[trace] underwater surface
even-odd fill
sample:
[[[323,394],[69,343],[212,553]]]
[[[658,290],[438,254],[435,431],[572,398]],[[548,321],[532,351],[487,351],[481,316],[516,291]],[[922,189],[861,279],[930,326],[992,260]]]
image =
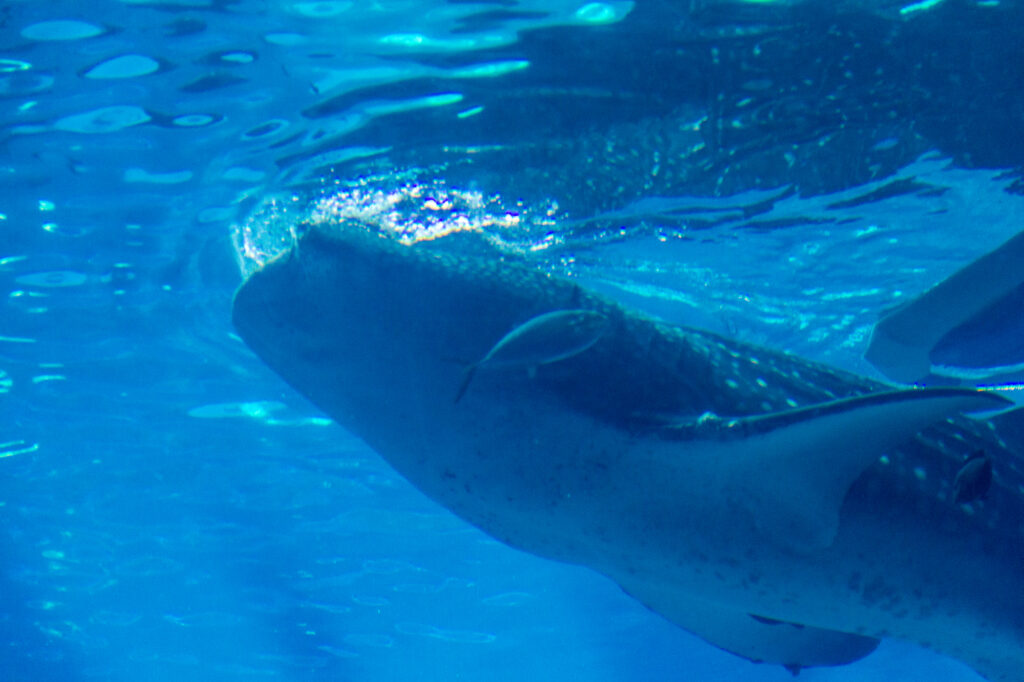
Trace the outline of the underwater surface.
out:
[[[473,231],[506,259],[526,262],[669,322],[697,327],[886,381],[994,386],[1020,403],[1024,277],[1012,265],[1024,219],[1024,4],[1013,0],[760,0],[552,1],[2,0],[0,15],[0,678],[14,682],[97,680],[786,680],[791,673],[731,656],[678,629],[588,569],[549,562],[508,548],[426,498],[358,440],[316,410],[250,353],[231,326],[231,296],[245,275],[292,247],[298,224],[329,225],[353,219],[410,243]],[[804,669],[806,680],[981,680],[964,664],[898,641],[885,641],[873,655],[846,667]],[[919,340],[925,369],[910,371],[891,355],[865,358],[876,322],[901,313],[910,329],[943,323]],[[919,297],[1005,243],[1009,266],[980,268],[976,301],[914,306]]]

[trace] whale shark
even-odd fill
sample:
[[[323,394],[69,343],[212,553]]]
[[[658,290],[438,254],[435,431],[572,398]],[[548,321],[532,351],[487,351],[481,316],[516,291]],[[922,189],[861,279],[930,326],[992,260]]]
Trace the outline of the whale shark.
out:
[[[235,294],[232,319],[240,336],[268,366],[321,410],[363,440],[425,494],[501,542],[541,557],[586,566],[606,576],[652,611],[724,650],[753,661],[781,665],[795,673],[806,667],[843,665],[868,655],[884,637],[905,640],[961,660],[991,681],[1024,682],[1024,486],[1018,444],[1005,442],[982,413],[1004,408],[1005,398],[968,388],[900,389],[781,352],[699,330],[669,325],[588,291],[573,280],[464,246],[459,235],[409,245],[350,220],[330,226],[301,226],[295,246],[253,271]],[[467,362],[505,353],[535,358],[476,374],[471,390],[462,392]],[[559,340],[560,328],[574,334],[559,310],[601,321],[600,331]]]

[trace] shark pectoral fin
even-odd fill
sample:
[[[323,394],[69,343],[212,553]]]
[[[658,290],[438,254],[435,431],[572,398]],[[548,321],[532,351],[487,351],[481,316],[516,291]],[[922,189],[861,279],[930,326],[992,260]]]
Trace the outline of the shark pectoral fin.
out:
[[[960,413],[992,409],[1007,401],[998,395],[967,389],[952,388],[895,391],[848,398],[796,410],[731,421],[722,430],[742,437],[732,439],[733,452],[728,453],[724,467],[723,492],[731,503],[744,507],[759,530],[772,540],[801,552],[829,547],[838,531],[840,509],[848,489],[862,472],[888,450],[903,443],[928,426]]]
[[[878,639],[780,621],[733,610],[682,595],[676,592],[632,579],[622,586],[626,592],[665,618],[720,649],[754,662],[782,665],[794,673],[805,667],[836,666],[851,663],[871,653],[879,643]]]

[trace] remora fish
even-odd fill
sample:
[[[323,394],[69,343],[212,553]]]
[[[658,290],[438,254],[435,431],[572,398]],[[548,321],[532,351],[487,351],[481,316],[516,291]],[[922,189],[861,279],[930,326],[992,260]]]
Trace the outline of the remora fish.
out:
[[[479,362],[471,364],[465,371],[462,383],[455,398],[456,403],[462,398],[477,370],[481,368],[502,368],[525,367],[535,369],[538,365],[547,364],[570,358],[590,348],[600,337],[606,327],[607,321],[602,314],[586,310],[558,310],[536,316],[514,329],[499,340]]]
[[[1012,454],[985,423],[963,418],[958,413],[1002,407],[1003,398],[965,389],[897,390],[790,356],[698,331],[664,326],[534,269],[399,245],[356,227],[306,233],[295,256],[278,258],[250,276],[235,296],[233,315],[238,332],[266,363],[323,410],[363,439],[420,489],[465,519],[511,546],[551,559],[586,565],[610,577],[649,608],[716,645],[752,660],[776,662],[794,671],[809,665],[837,665],[863,657],[885,636],[909,640],[963,660],[992,681],[1024,682],[1024,479]],[[594,311],[608,319],[604,334],[588,349],[529,378],[523,373],[480,373],[469,401],[438,400],[460,385],[460,368],[444,358],[481,356],[519,320],[565,306]],[[956,504],[952,485],[968,453],[981,451],[992,460],[994,476],[984,501]]]

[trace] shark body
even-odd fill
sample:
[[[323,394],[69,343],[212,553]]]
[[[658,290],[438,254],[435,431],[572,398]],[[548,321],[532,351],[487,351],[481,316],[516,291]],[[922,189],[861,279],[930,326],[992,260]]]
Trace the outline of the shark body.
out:
[[[790,668],[847,663],[868,654],[882,637],[906,639],[962,660],[992,681],[1024,682],[1024,482],[1014,457],[988,425],[959,415],[1002,406],[1002,398],[963,389],[900,391],[791,356],[697,331],[662,324],[582,290],[575,284],[521,265],[442,252],[430,245],[404,246],[357,227],[308,231],[296,248],[252,274],[236,295],[233,320],[242,337],[271,368],[338,422],[355,433],[423,492],[493,537],[541,557],[589,566],[668,619],[727,651]],[[528,372],[522,366],[480,373],[461,401],[452,402],[465,368],[451,358],[480,358],[508,333],[539,315],[563,309],[590,310],[608,321],[598,340],[579,353]],[[954,482],[968,458],[983,450],[995,473],[982,502],[954,503]]]

